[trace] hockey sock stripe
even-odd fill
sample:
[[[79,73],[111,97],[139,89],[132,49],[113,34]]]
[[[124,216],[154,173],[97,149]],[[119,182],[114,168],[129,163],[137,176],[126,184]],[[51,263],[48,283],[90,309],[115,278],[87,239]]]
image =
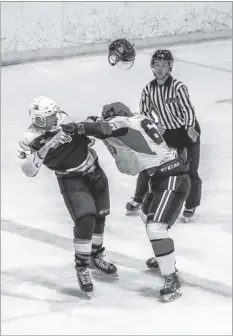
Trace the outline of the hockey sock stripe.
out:
[[[102,233],[103,234],[98,234],[94,233],[92,239],[92,244],[98,245],[102,245],[103,241],[104,234]]]
[[[159,222],[161,218],[163,211],[168,201],[169,196],[171,192],[172,191],[165,190],[167,191],[164,191],[162,198],[160,202],[157,210],[154,217],[154,221]]]
[[[90,261],[90,255],[88,254],[89,255],[85,255],[77,253],[75,255],[75,261],[76,265],[81,266],[88,266]]]
[[[90,254],[92,246],[92,242],[90,241],[77,239],[75,238],[74,237],[73,242],[75,252],[82,253],[86,253],[84,254],[88,253]]]
[[[169,178],[168,185],[168,190],[165,190],[163,194],[162,198],[160,202],[157,210],[154,217],[154,221],[160,221],[163,214],[165,208],[169,201],[170,196],[173,190],[175,190],[176,182],[177,177],[176,176],[172,176]]]

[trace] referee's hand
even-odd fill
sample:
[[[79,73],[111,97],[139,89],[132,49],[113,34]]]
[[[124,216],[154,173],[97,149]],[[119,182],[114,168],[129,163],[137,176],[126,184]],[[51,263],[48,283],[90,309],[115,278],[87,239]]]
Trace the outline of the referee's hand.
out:
[[[199,133],[195,131],[196,130],[192,127],[188,127],[187,131],[188,135],[193,142],[196,142],[199,135]]]

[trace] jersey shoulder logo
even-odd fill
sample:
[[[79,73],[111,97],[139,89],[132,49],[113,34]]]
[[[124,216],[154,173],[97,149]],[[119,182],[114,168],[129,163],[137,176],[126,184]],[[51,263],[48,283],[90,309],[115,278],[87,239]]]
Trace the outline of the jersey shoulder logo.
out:
[[[170,97],[172,98],[167,98],[167,100],[165,102],[169,104],[170,103],[177,103],[180,101],[176,98]]]

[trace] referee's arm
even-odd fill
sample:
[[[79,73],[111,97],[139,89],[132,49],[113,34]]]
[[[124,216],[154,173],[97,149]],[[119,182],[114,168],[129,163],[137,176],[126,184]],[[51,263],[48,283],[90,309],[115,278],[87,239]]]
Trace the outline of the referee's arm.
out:
[[[185,125],[187,128],[190,127],[194,127],[195,121],[195,112],[194,107],[191,102],[190,99],[187,87],[184,85],[183,85],[178,89],[177,94],[177,98],[178,98],[184,113],[185,113]]]
[[[139,105],[139,109],[140,113],[147,116],[148,114],[149,112],[150,114],[151,108],[151,102],[149,96],[146,92],[146,88],[144,88],[141,94],[141,97]]]

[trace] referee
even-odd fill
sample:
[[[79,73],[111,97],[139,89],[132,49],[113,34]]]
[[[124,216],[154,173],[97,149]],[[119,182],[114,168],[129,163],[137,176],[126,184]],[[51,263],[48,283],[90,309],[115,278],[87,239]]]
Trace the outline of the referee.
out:
[[[140,102],[140,112],[156,123],[168,146],[173,147],[178,149],[186,147],[190,164],[189,171],[191,182],[191,188],[190,193],[186,201],[183,216],[187,218],[193,217],[196,207],[200,205],[202,181],[199,176],[198,172],[200,153],[200,127],[195,115],[195,111],[190,99],[187,87],[180,81],[171,76],[174,59],[170,50],[157,50],[152,57],[150,65],[155,78],[143,89]],[[126,208],[129,215],[139,209],[141,203],[144,195],[147,189],[149,179],[146,171],[142,171],[138,176],[135,194],[131,201],[127,203]]]

